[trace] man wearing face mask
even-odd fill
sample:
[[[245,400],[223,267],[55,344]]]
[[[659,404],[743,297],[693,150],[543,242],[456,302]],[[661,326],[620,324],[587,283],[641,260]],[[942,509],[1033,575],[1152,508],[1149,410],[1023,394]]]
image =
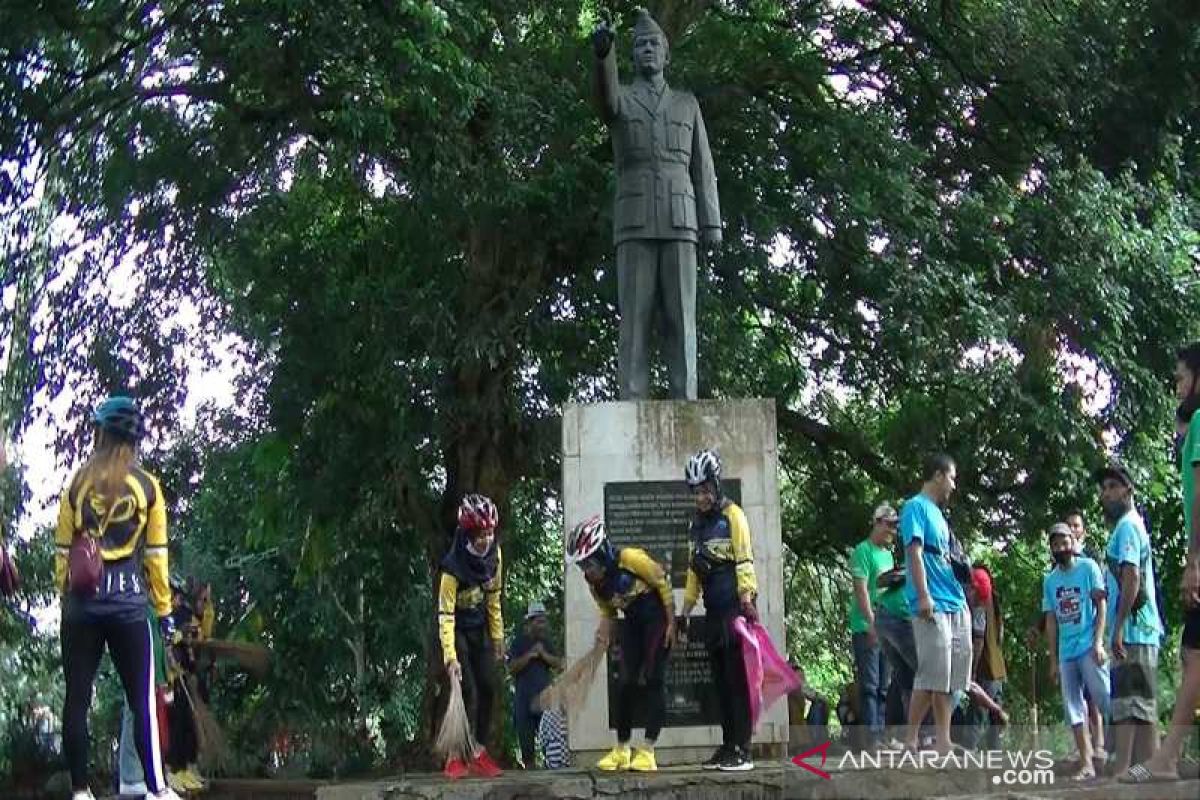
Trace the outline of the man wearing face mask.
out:
[[[1095,477],[1100,487],[1100,499],[1106,520],[1112,528],[1106,551],[1106,589],[1109,600],[1108,625],[1113,659],[1112,674],[1111,711],[1115,743],[1114,774],[1123,776],[1136,756],[1139,762],[1153,755],[1157,748],[1157,681],[1158,651],[1162,633],[1154,590],[1154,575],[1149,537],[1142,519],[1133,503],[1133,480],[1124,466],[1113,463],[1097,471]]]
[[[1069,527],[1057,522],[1049,531],[1049,546],[1056,566],[1044,577],[1042,609],[1045,615],[1050,657],[1050,678],[1060,684],[1067,723],[1072,727],[1079,753],[1080,768],[1073,779],[1079,781],[1096,778],[1093,760],[1095,753],[1089,732],[1084,696],[1085,687],[1103,715],[1107,713],[1110,688],[1109,675],[1103,637],[1107,592],[1099,567],[1092,559],[1075,555],[1075,540]]]
[[[501,607],[502,568],[500,547],[495,537],[499,513],[490,498],[470,493],[461,500],[453,545],[442,561],[438,598],[439,636],[448,676],[462,681],[463,698],[476,742],[483,742],[488,736],[494,688],[493,669],[503,657],[504,640]],[[468,764],[457,758],[447,760],[443,774],[453,780],[469,774],[495,778],[503,772],[480,743]]]

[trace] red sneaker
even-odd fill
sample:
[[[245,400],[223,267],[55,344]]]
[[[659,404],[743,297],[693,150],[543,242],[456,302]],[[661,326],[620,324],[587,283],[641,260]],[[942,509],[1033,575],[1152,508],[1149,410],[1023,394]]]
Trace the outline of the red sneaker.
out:
[[[481,750],[479,754],[471,761],[469,767],[472,774],[483,777],[492,778],[497,777],[503,774],[503,770],[495,763],[486,750]]]
[[[444,775],[452,780],[457,780],[467,775],[469,770],[466,764],[460,758],[453,758],[448,761],[443,771]]]

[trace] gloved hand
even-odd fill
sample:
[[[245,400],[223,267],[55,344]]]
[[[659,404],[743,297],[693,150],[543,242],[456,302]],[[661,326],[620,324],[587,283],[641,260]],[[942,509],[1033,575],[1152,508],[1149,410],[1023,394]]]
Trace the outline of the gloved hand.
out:
[[[615,30],[608,21],[602,21],[593,31],[591,38],[594,53],[597,58],[602,58],[606,57],[615,39]]]
[[[741,604],[740,611],[741,615],[745,618],[748,623],[757,623],[759,619],[757,610],[753,600],[743,600]]]
[[[171,616],[167,615],[159,618],[160,631],[165,648],[177,644],[181,641],[181,637]]]

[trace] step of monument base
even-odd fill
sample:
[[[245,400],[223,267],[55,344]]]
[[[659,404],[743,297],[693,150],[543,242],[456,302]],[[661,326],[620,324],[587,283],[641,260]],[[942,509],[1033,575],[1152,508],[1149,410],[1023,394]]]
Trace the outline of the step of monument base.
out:
[[[665,768],[653,773],[607,773],[589,770],[564,770],[548,772],[509,772],[495,780],[469,779],[451,782],[437,776],[411,776],[401,780],[322,787],[316,794],[317,800],[517,800],[527,798],[561,798],[565,800],[590,800],[594,798],[630,798],[634,800],[770,800],[784,797],[785,766],[771,763],[747,772],[727,773],[700,770],[694,767]]]
[[[439,775],[421,774],[382,780],[348,783],[306,781],[216,781],[202,800],[524,800],[534,798],[573,800],[694,800],[847,800],[854,797],[875,800],[961,800],[968,798],[987,800],[1124,800],[1193,800],[1200,795],[1200,779],[1133,787],[1109,781],[1081,785],[1070,782],[1065,775],[1055,775],[1055,784],[1035,786],[999,785],[995,773],[978,770],[849,770],[832,773],[829,781],[786,762],[758,765],[754,771],[739,773],[708,772],[692,768],[668,768],[652,774],[613,774],[582,770],[547,772],[511,771],[495,780],[466,779],[452,783]]]

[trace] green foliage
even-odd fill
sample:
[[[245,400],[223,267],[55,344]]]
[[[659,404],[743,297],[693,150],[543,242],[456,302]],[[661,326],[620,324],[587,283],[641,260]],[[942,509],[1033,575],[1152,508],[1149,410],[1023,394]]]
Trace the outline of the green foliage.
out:
[[[501,504],[510,622],[531,598],[555,599],[561,588],[557,410],[563,402],[612,399],[615,368],[615,285],[608,232],[611,183],[607,134],[587,108],[588,27],[608,10],[627,22],[633,2],[341,2],[238,0],[160,3],[9,3],[0,5],[0,273],[3,409],[22,428],[66,389],[76,418],[105,390],[130,389],[146,402],[153,423],[147,458],[172,496],[174,560],[215,586],[220,633],[271,645],[279,666],[262,686],[223,672],[215,702],[256,771],[276,769],[265,744],[279,734],[311,729],[310,749],[349,753],[345,731],[369,731],[359,755],[414,762],[405,742],[429,727],[433,579],[462,492],[485,491]],[[1197,5],[1186,0],[857,3],[665,2],[651,4],[672,41],[670,81],[698,92],[716,156],[727,242],[706,260],[700,276],[700,379],[702,395],[777,397],[792,650],[829,691],[847,677],[844,552],[863,535],[871,506],[912,493],[921,456],[936,447],[959,459],[961,488],[950,511],[953,527],[1011,578],[1014,615],[1032,609],[1042,531],[1069,506],[1096,507],[1088,475],[1112,444],[1142,476],[1173,616],[1181,539],[1167,383],[1175,344],[1198,335],[1190,300],[1196,288],[1197,117]],[[179,425],[189,359],[212,358],[218,341],[233,341],[244,365],[233,410],[202,409],[194,431]],[[89,435],[86,426],[60,428],[61,454],[77,462]],[[310,758],[296,769],[340,774],[357,766]]]
[[[36,631],[35,613],[46,606],[53,593],[53,538],[47,531],[29,541],[6,538],[9,551],[19,566],[22,582],[18,595],[9,599],[0,599],[0,671],[6,676],[0,683],[0,780],[38,788],[52,770],[45,768],[57,760],[45,738],[39,738],[39,730],[53,735],[54,721],[62,707],[63,686],[61,680],[60,654],[57,636]],[[0,530],[10,530],[17,508],[2,502],[4,498],[17,496],[14,485],[19,482],[19,471],[14,468],[0,473],[0,480],[6,484],[0,491]],[[38,727],[38,719],[44,720],[43,728]]]

